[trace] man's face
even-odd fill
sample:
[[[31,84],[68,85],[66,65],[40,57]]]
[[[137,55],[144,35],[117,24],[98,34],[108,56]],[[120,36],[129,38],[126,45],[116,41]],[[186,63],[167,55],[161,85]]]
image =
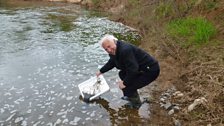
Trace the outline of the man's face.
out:
[[[115,55],[116,51],[116,45],[114,41],[105,40],[102,45],[102,46],[105,50],[106,52],[112,55]]]

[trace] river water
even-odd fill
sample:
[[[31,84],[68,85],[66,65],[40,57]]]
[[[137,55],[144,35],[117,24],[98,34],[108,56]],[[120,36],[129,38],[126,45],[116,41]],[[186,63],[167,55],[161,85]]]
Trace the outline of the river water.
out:
[[[116,81],[118,79],[116,70],[115,69],[103,75],[110,86],[110,91],[102,95],[100,99],[87,103],[82,101],[77,85],[95,75],[96,71],[108,60],[108,56],[102,48],[97,43],[102,36],[107,33],[118,34],[125,34],[131,31],[122,24],[111,21],[106,18],[93,15],[89,12],[77,5],[69,4],[58,4],[52,5],[31,3],[27,5],[16,3],[12,5],[0,2],[0,85],[0,125],[3,126],[13,125],[30,126],[30,125],[37,126],[47,125],[45,126],[62,125],[66,126],[75,125],[95,125],[99,126],[116,125],[143,125],[149,122],[148,117],[145,117],[146,112],[122,107],[126,103],[120,99],[122,92],[117,88]]]

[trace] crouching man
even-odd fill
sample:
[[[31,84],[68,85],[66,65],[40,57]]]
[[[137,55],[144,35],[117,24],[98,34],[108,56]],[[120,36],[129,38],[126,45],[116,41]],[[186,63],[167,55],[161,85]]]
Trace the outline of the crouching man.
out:
[[[141,102],[137,89],[139,89],[149,84],[153,81],[158,77],[160,72],[160,68],[157,60],[155,59],[146,52],[139,48],[133,45],[119,40],[115,37],[112,35],[105,35],[99,42],[99,43],[109,55],[110,58],[107,62],[96,74],[98,76],[110,70],[115,67],[120,70],[119,72],[119,76],[121,80],[121,81],[118,82],[119,88],[123,91],[123,95],[125,95],[121,98],[124,100],[128,100],[129,101],[128,106],[134,108],[138,108],[141,106]]]

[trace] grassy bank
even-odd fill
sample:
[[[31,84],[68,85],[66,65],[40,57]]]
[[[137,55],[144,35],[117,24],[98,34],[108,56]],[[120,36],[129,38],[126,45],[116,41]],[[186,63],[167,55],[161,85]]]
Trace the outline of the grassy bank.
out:
[[[159,78],[159,90],[154,97],[158,98],[160,93],[173,85],[179,90],[184,93],[184,97],[181,99],[175,99],[173,100],[183,108],[172,116],[180,120],[183,125],[206,125],[210,124],[215,125],[223,125],[224,115],[224,64],[224,25],[223,21],[224,17],[224,2],[211,0],[192,0],[188,1],[182,0],[178,1],[170,0],[165,1],[161,0],[156,1],[154,0],[147,1],[143,0],[114,0],[110,1],[106,0],[93,0],[93,9],[103,10],[112,13],[111,19],[128,25],[137,29],[142,36],[141,47],[148,51],[158,59],[159,59],[161,67],[161,74]],[[192,103],[195,99],[201,97],[205,97],[208,103],[198,106],[193,112],[186,112],[188,105]],[[156,117],[161,119],[153,122],[156,124],[161,125],[169,124],[172,125],[173,123],[162,122],[166,119],[166,115],[155,113],[154,121]]]

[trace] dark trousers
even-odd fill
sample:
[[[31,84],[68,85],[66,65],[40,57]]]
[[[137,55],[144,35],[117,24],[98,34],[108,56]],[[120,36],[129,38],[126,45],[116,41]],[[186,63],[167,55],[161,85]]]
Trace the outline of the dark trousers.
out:
[[[159,75],[160,71],[159,64],[154,64],[154,65],[150,67],[150,69],[140,72],[136,77],[137,78],[134,78],[132,82],[128,84],[124,84],[127,86],[123,89],[122,89],[124,96],[126,96],[131,97],[137,93],[138,95],[137,89],[139,89],[149,84],[156,79]],[[120,71],[119,74],[120,79],[123,80],[124,80],[125,76],[126,76],[126,72],[124,71]]]

